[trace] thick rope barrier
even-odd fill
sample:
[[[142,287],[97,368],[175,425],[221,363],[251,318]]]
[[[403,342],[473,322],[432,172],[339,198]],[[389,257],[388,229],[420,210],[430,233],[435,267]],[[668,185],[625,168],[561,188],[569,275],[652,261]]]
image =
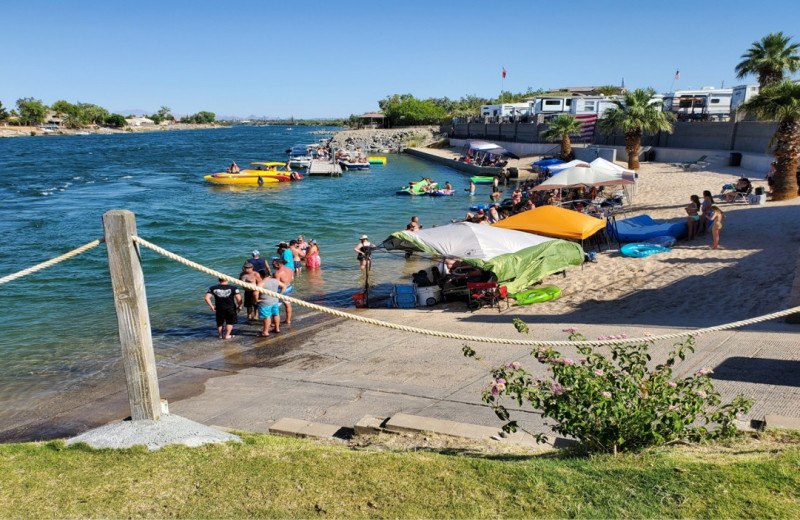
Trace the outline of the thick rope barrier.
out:
[[[97,239],[64,254],[47,261],[41,263],[28,268],[6,276],[0,279],[0,285],[1,285],[52,266],[78,255],[101,244],[105,239]]]
[[[465,335],[407,326],[365,317],[300,300],[296,298],[280,294],[240,280],[187,259],[158,246],[138,236],[131,236],[133,241],[166,257],[199,271],[256,292],[266,294],[306,308],[346,319],[406,332],[457,340],[484,343],[502,344],[522,346],[548,346],[557,347],[583,345],[632,344],[676,339],[708,333],[739,328],[744,326],[766,321],[800,312],[800,306],[754,318],[717,326],[675,333],[649,336],[640,338],[623,338],[599,340],[573,341],[531,340],[522,340]]]

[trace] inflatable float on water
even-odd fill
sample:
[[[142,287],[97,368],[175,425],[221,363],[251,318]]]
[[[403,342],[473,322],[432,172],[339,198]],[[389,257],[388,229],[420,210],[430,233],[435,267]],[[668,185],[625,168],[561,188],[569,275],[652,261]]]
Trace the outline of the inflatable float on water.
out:
[[[559,288],[555,286],[544,286],[546,287],[537,288],[520,292],[518,293],[510,294],[509,297],[516,300],[517,305],[524,305],[549,301],[557,298],[562,294]]]
[[[658,253],[671,252],[670,248],[650,243],[633,243],[625,245],[620,248],[620,253],[624,256],[638,258],[643,258]]]
[[[495,177],[491,176],[473,176],[469,178],[473,183],[478,184],[492,184],[494,180]]]

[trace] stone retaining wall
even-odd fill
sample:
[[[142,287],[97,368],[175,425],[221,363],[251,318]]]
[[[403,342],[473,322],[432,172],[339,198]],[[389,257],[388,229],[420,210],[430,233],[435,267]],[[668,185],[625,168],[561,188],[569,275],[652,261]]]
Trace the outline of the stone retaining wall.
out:
[[[415,127],[388,129],[373,129],[347,130],[338,132],[332,137],[331,146],[335,148],[352,149],[359,147],[368,152],[378,152],[382,153],[399,152],[410,146],[427,146],[444,137],[439,131],[439,126]]]

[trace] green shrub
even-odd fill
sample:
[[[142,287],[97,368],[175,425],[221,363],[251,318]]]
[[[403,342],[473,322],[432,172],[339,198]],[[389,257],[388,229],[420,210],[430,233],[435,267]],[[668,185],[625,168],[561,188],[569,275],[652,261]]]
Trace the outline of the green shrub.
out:
[[[677,441],[692,442],[729,437],[736,432],[735,419],[748,412],[752,402],[738,395],[731,403],[720,405],[720,395],[715,391],[707,368],[682,379],[673,379],[673,369],[678,359],[684,361],[688,352],[694,352],[695,338],[689,337],[672,351],[664,363],[648,369],[651,357],[647,352],[652,342],[636,345],[610,344],[610,359],[589,344],[576,347],[582,357],[577,360],[568,358],[551,348],[537,348],[531,352],[538,362],[547,366],[552,376],[541,379],[535,378],[516,361],[492,371],[493,378],[482,399],[492,406],[499,418],[507,422],[511,416],[500,401],[509,396],[520,406],[526,402],[542,412],[543,417],[554,420],[551,427],[555,432],[576,439],[587,452],[616,452],[622,450],[635,450]],[[566,329],[572,341],[587,341],[574,329]],[[519,331],[527,333],[527,326],[519,320],[514,321]],[[517,426],[514,420],[504,426],[505,431],[515,431]],[[465,345],[465,355],[474,357],[475,351]],[[545,435],[539,435],[537,441],[546,441]]]

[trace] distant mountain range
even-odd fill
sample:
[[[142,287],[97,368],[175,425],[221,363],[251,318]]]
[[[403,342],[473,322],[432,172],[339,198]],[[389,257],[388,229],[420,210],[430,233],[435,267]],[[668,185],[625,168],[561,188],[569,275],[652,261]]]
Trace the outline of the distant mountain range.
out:
[[[215,117],[217,121],[240,121],[244,120],[257,121],[287,120],[289,118],[273,116],[256,115],[252,114],[245,117],[234,115],[230,115],[216,114]],[[111,112],[116,113],[126,116],[134,116],[139,117],[151,115],[158,111],[148,111],[140,109],[126,109]],[[172,113],[177,120],[187,114]],[[337,119],[335,118],[308,118],[311,119],[323,120],[330,119]]]

